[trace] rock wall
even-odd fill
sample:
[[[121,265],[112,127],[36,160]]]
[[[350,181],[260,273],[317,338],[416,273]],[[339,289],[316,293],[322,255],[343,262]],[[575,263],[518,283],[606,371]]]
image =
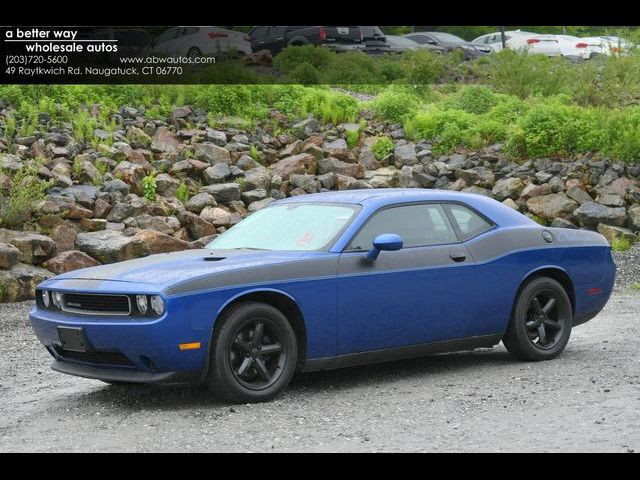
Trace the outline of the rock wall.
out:
[[[640,165],[622,163],[600,158],[511,160],[502,154],[499,143],[483,151],[436,155],[427,141],[414,143],[405,139],[400,126],[380,123],[366,115],[362,124],[323,125],[312,117],[293,123],[274,110],[269,120],[251,125],[239,118],[221,118],[216,130],[207,125],[207,112],[184,107],[176,108],[166,122],[149,120],[135,108],[123,107],[114,119],[119,127],[113,134],[96,129],[93,136],[103,141],[92,147],[74,139],[69,128],[52,128],[45,117],[40,130],[30,137],[17,137],[0,145],[0,184],[6,204],[11,173],[42,159],[38,175],[53,182],[44,199],[14,229],[0,228],[0,299],[5,302],[32,298],[36,284],[52,275],[85,267],[159,253],[200,247],[249,214],[283,197],[331,190],[400,187],[448,189],[491,196],[545,224],[559,227],[596,229],[609,238],[624,237],[633,244],[640,230]],[[371,150],[378,137],[385,135],[394,139],[394,152],[377,160]],[[156,171],[157,199],[145,199],[143,177]],[[346,139],[360,130],[359,144],[350,148]],[[190,197],[175,198],[187,187]]]

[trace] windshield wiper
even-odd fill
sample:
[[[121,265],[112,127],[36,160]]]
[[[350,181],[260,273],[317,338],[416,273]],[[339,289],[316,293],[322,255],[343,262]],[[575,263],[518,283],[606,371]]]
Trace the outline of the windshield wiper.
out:
[[[231,249],[234,250],[245,250],[264,251],[270,251],[270,249],[253,247],[235,247]]]

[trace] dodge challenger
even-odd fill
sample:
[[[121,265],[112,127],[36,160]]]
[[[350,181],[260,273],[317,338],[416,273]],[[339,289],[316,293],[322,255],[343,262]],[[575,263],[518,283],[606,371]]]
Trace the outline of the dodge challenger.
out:
[[[572,328],[593,318],[603,308],[612,291],[616,272],[607,240],[596,232],[544,227],[507,206],[484,196],[446,191],[418,189],[369,189],[298,196],[277,201],[227,230],[202,249],[163,254],[73,271],[46,280],[37,287],[36,304],[29,316],[36,335],[54,359],[51,367],[58,372],[114,383],[202,383],[223,399],[242,402],[266,401],[282,393],[295,373],[410,358],[435,353],[491,347],[501,342],[515,358],[526,361],[550,360],[564,351]]]

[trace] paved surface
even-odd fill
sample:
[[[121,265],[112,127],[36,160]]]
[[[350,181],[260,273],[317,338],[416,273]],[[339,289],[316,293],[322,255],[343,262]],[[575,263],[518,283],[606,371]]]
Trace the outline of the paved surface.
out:
[[[0,341],[4,348],[0,361],[0,451],[424,451],[640,451],[640,292],[620,287],[599,317],[575,329],[565,353],[553,361],[541,363],[521,363],[512,359],[501,345],[493,349],[436,356],[422,359],[297,376],[283,398],[263,405],[231,405],[214,402],[205,391],[197,388],[135,387],[114,387],[95,381],[58,374],[49,369],[50,357],[33,336],[26,318],[32,302],[0,305]]]

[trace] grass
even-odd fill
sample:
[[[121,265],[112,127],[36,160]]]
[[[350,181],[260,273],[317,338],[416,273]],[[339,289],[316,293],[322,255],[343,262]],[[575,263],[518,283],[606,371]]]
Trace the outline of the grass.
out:
[[[629,288],[634,291],[640,292],[640,283],[631,284]]]
[[[624,237],[614,237],[611,242],[611,246],[612,250],[618,252],[622,252],[626,251],[630,249],[632,244],[630,240]]]

